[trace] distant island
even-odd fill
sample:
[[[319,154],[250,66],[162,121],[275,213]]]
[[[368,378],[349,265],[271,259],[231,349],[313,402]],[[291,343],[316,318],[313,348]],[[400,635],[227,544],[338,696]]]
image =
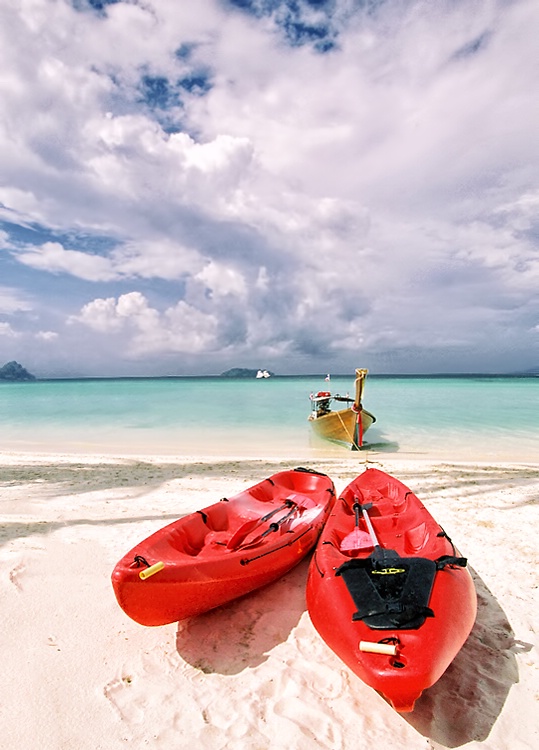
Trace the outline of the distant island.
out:
[[[232,368],[222,373],[221,373],[220,377],[233,378],[255,378],[260,377],[259,373],[262,372],[261,370],[256,369],[242,368]],[[273,376],[275,374],[271,371],[262,371],[269,374],[265,377]]]
[[[3,367],[0,368],[0,381],[33,381],[37,378],[30,373],[21,365],[15,361],[7,362]]]

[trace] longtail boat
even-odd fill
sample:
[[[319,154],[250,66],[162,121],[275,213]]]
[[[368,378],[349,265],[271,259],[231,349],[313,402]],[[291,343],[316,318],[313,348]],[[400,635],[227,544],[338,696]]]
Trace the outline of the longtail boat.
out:
[[[118,562],[112,573],[112,584],[118,603],[128,616],[142,625],[153,626],[175,622],[210,610],[276,580],[301,561],[315,545],[335,500],[333,481],[326,475],[312,470],[298,468],[277,473],[232,497],[223,499],[167,525],[139,543]]]
[[[312,428],[316,435],[327,440],[348,445],[353,450],[357,450],[363,447],[363,436],[368,429],[376,420],[375,416],[362,407],[362,399],[365,381],[368,371],[367,369],[355,369],[355,397],[343,396],[337,394],[333,395],[328,390],[309,395],[312,406],[311,412],[308,418]],[[345,404],[342,408],[332,409],[334,403]]]
[[[398,480],[377,469],[369,468],[345,488],[336,503],[321,536],[309,569],[306,595],[308,610],[314,626],[324,641],[358,677],[381,694],[399,712],[411,711],[420,695],[439,679],[464,644],[474,624],[477,607],[477,599],[473,581],[463,558],[447,535],[412,491]]]

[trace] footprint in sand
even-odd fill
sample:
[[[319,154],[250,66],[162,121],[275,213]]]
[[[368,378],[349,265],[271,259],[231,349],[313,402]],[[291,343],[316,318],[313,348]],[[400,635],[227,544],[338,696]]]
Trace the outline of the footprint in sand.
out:
[[[11,582],[19,592],[22,592],[23,590],[20,580],[21,575],[26,571],[26,567],[23,563],[19,563],[11,569],[9,574],[9,578]]]
[[[138,699],[133,695],[132,678],[126,675],[120,679],[116,679],[108,683],[104,688],[104,693],[106,697],[118,711],[122,719],[129,723],[136,724],[142,723],[144,719],[144,710],[140,703],[140,698]]]

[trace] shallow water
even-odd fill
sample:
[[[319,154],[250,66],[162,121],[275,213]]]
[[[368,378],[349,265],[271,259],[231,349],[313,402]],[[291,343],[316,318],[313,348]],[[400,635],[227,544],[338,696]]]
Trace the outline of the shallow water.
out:
[[[0,384],[0,412],[3,450],[182,455],[265,457],[315,457],[347,455],[346,448],[313,438],[307,419],[310,411],[309,393],[323,389],[343,395],[354,390],[353,377],[333,377],[328,385],[322,376],[303,377],[274,377],[269,379],[181,378],[145,379],[63,380]],[[401,377],[369,376],[364,392],[363,405],[378,418],[365,437],[371,451],[405,457],[462,460],[534,461],[539,459],[539,377]]]

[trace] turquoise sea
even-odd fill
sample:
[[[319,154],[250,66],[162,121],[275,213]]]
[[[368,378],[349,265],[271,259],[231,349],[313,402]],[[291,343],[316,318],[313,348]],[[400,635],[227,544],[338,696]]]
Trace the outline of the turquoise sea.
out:
[[[307,418],[310,412],[309,393],[320,390],[353,395],[353,376],[333,376],[328,384],[318,375],[297,377],[274,377],[267,379],[232,379],[217,377],[183,378],[57,380],[0,384],[1,451],[10,451],[144,454],[211,457],[216,456],[306,458],[347,456],[346,448],[316,439],[311,433]],[[539,377],[451,376],[368,376],[362,404],[378,418],[365,436],[371,450],[404,458],[439,458],[444,460],[539,461]]]

